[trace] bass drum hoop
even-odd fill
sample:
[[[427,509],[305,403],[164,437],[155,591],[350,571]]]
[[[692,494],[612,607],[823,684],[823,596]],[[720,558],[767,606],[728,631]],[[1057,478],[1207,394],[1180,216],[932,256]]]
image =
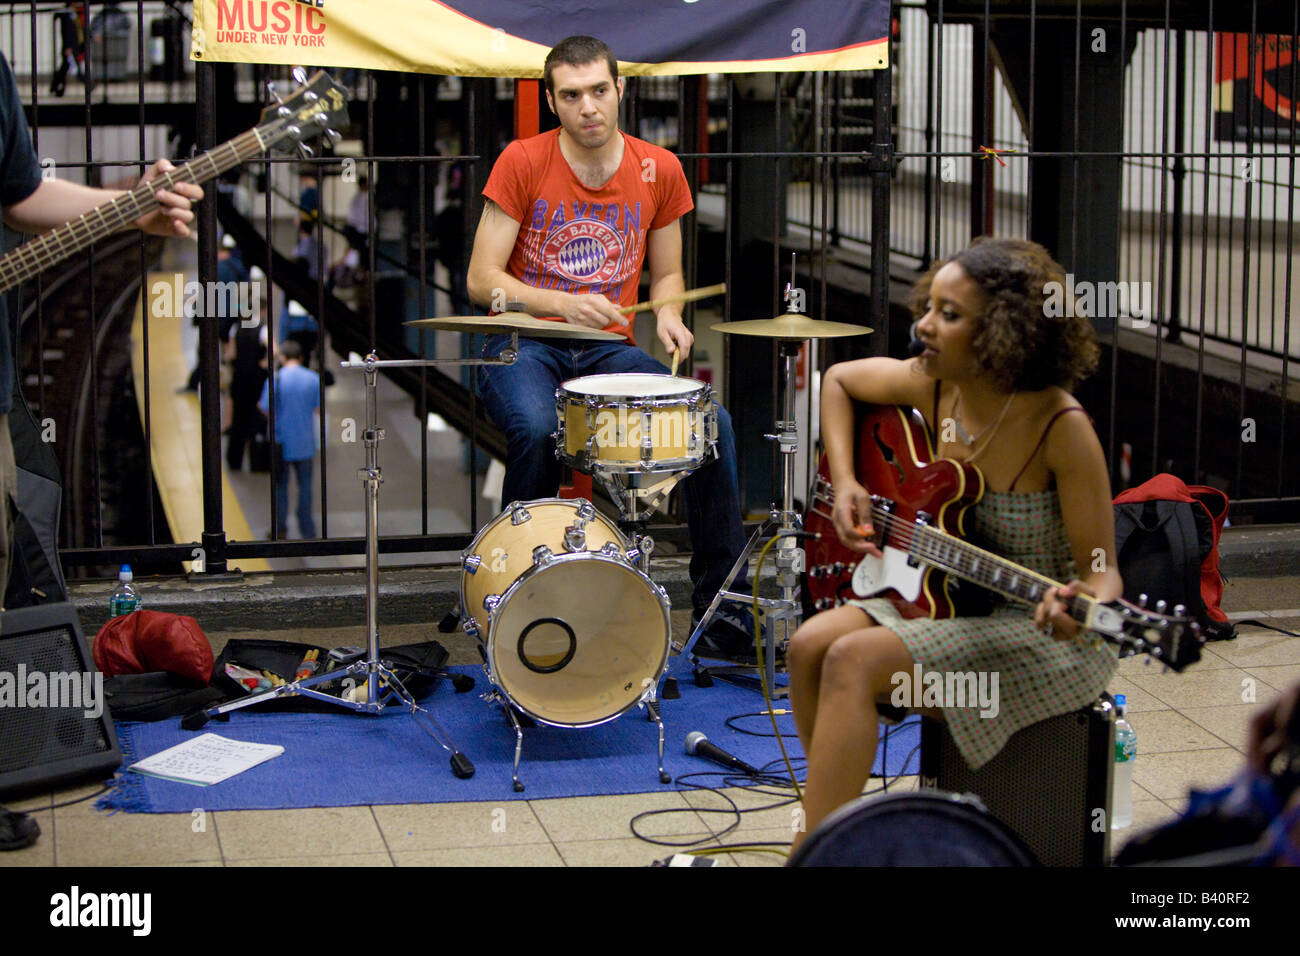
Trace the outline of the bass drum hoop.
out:
[[[667,668],[671,639],[670,603],[666,591],[623,557],[591,552],[572,552],[556,555],[544,564],[534,566],[519,576],[501,596],[500,600],[490,613],[483,646],[487,659],[488,679],[510,705],[539,723],[560,728],[583,728],[592,727],[612,721],[653,695]],[[573,565],[580,562],[599,562],[603,564],[615,565],[646,586],[645,590],[658,604],[663,637],[662,648],[652,672],[642,678],[642,690],[624,704],[611,712],[595,719],[571,721],[560,720],[520,701],[520,695],[512,691],[503,679],[498,655],[517,653],[518,640],[513,636],[502,639],[499,633],[499,621],[508,611],[512,599],[538,576],[558,574],[557,568]]]

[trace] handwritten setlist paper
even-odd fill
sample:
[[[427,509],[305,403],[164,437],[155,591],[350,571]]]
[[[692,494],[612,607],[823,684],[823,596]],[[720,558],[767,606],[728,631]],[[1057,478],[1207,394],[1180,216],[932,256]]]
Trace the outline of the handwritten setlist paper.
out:
[[[277,745],[250,743],[228,739],[215,734],[208,733],[157,753],[132,765],[130,771],[173,781],[203,786],[216,784],[282,754],[284,747]]]

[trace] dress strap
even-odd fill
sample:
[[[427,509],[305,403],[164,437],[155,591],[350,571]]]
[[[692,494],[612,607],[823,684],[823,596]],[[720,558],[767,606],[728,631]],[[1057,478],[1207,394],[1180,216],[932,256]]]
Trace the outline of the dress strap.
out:
[[[1008,491],[1013,491],[1017,482],[1034,459],[1044,444],[1049,432],[1056,421],[1063,415],[1072,411],[1086,411],[1080,406],[1072,406],[1059,410],[1050,418],[1043,431],[1038,442],[1020,470],[1012,481]]]
[[[933,400],[933,411],[932,422],[937,435],[940,427],[938,415],[938,408],[940,396],[941,384],[941,380],[935,380]]]

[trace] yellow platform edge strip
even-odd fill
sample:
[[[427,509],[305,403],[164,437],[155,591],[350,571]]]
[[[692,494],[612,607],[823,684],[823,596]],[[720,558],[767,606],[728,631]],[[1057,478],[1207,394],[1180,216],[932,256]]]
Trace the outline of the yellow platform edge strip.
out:
[[[145,291],[138,297],[132,328],[132,364],[142,424],[144,420],[145,359],[144,354],[144,303],[148,301],[150,354],[149,386],[151,464],[162,505],[174,540],[179,543],[198,542],[202,540],[203,512],[200,411],[196,393],[176,394],[175,389],[189,378],[190,370],[181,345],[181,324],[186,318],[167,314],[160,317],[154,308],[156,287],[166,288],[169,303],[174,274],[150,272]],[[241,505],[223,468],[222,473],[223,522],[228,540],[253,540],[253,535]],[[246,573],[270,570],[265,559],[243,559],[238,566]],[[190,570],[193,562],[185,561],[186,572]]]

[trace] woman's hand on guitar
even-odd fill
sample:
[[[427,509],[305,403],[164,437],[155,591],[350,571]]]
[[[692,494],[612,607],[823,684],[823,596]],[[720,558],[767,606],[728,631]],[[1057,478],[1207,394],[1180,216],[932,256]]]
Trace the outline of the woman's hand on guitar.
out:
[[[871,523],[871,502],[869,492],[857,481],[846,481],[835,484],[835,499],[832,518],[837,535],[844,546],[857,553],[883,557],[877,545],[871,540],[876,533]]]
[[[1087,584],[1077,579],[1059,588],[1049,588],[1042,600],[1035,609],[1034,620],[1039,627],[1059,640],[1071,640],[1077,637],[1085,628],[1071,616],[1065,601],[1079,594],[1096,596],[1095,590]]]

